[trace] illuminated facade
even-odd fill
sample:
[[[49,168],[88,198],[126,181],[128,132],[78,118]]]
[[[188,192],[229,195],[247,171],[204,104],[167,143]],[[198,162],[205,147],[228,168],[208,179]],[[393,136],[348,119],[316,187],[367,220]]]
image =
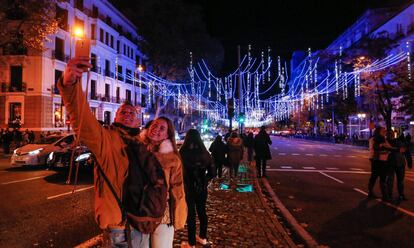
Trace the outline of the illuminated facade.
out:
[[[61,76],[70,57],[74,57],[75,39],[75,30],[82,29],[85,37],[91,39],[91,62],[92,66],[88,92],[88,100],[92,111],[97,119],[109,124],[113,122],[116,110],[123,101],[128,100],[140,109],[141,97],[145,101],[145,89],[139,90],[138,82],[134,82],[134,78],[138,78],[138,67],[146,57],[140,52],[138,45],[139,36],[136,27],[112,5],[106,0],[68,0],[58,2],[56,6],[56,17],[60,19],[58,32],[51,37],[51,42],[45,42],[46,49],[42,54],[36,55],[26,50],[20,55],[0,54],[0,127],[6,127],[13,123],[20,123],[23,128],[28,128],[36,131],[64,129],[67,118],[56,83]],[[86,74],[82,80],[83,89],[86,90]]]

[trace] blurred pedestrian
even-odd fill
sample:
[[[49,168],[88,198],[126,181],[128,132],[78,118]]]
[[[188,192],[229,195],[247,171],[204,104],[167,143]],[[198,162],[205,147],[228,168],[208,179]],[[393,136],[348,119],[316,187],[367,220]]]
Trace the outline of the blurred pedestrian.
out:
[[[254,146],[254,137],[252,132],[249,132],[244,143],[244,144],[247,149],[247,159],[250,164],[253,160]]]
[[[10,152],[10,146],[13,140],[13,133],[9,130],[11,129],[6,129],[5,133],[3,135],[3,148],[4,154],[9,154]]]
[[[209,150],[213,159],[216,171],[216,174],[220,179],[222,176],[223,165],[225,165],[226,161],[227,146],[226,146],[222,140],[222,136],[221,135],[217,135],[215,139],[210,146]]]
[[[392,199],[394,180],[394,174],[397,179],[397,188],[399,196],[398,199],[401,200],[407,200],[404,193],[404,185],[405,169],[407,162],[404,155],[406,148],[404,136],[397,139],[391,137],[388,141],[392,147],[399,148],[390,152],[388,159],[390,170],[387,179],[388,198]]]
[[[240,162],[243,158],[243,151],[244,153],[243,146],[243,142],[241,138],[239,138],[237,132],[233,131],[230,136],[230,137],[227,142],[227,157],[229,165],[230,171],[230,178],[235,177],[237,177],[239,168]]]
[[[175,130],[172,122],[167,117],[160,117],[151,122],[150,126],[146,129],[145,136],[140,136],[142,142],[146,144],[149,151],[153,152],[163,168],[168,187],[167,207],[163,218],[160,224],[151,235],[151,248],[173,248],[174,231],[184,228],[187,217],[187,208],[184,190],[183,171],[181,159],[176,145],[175,136]]]
[[[209,244],[207,235],[208,221],[206,210],[206,203],[208,195],[207,185],[210,180],[215,177],[215,171],[212,159],[201,139],[200,133],[194,129],[190,129],[187,133],[180,151],[184,166],[184,177],[186,198],[188,210],[187,224],[188,234],[188,244],[182,244],[188,247],[195,247],[196,243],[197,242],[203,245]],[[196,235],[196,214],[200,222],[200,226],[199,235]]]
[[[266,164],[268,159],[269,161],[272,157],[271,156],[269,145],[273,144],[272,143],[272,142],[269,135],[268,135],[264,126],[263,125],[260,129],[259,133],[255,136],[254,143],[254,147],[256,163],[257,175],[258,178],[262,177],[266,177]]]
[[[35,139],[35,134],[33,130],[31,130],[29,134],[29,143],[34,143]]]
[[[405,137],[405,141],[404,141],[406,148],[405,152],[404,153],[407,163],[407,167],[410,169],[412,168],[413,162],[411,152],[412,148],[411,135],[408,133]]]

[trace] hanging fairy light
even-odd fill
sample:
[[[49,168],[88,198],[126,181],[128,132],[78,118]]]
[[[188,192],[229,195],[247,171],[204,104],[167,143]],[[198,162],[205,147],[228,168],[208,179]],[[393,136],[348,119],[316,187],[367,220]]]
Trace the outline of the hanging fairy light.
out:
[[[338,62],[339,61],[335,60],[335,87],[337,95],[339,91],[339,75],[338,66]]]
[[[270,68],[271,64],[271,49],[269,46],[267,51],[268,53],[268,59],[267,57],[268,64],[267,62],[268,70],[268,76],[267,81],[270,82],[271,80],[271,72]]]
[[[411,69],[412,71],[411,66],[411,60],[410,56],[411,58],[410,54],[411,50],[410,52],[410,45],[409,41],[406,42],[407,54],[407,65],[408,75],[408,79],[411,81],[412,76]]]
[[[265,75],[264,77],[265,67],[264,53],[262,50],[261,55],[261,75],[262,73],[261,78],[262,84],[266,83],[265,82]]]
[[[208,72],[208,97],[210,100],[211,96],[211,83],[210,72]]]

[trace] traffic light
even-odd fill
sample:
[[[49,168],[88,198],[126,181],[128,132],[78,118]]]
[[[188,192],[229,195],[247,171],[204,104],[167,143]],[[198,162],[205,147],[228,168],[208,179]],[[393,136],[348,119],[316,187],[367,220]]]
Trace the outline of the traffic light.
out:
[[[234,102],[233,98],[229,98],[231,99],[228,99],[227,105],[228,109],[228,118],[231,119],[234,117]]]
[[[244,113],[240,113],[238,117],[238,122],[240,123],[244,123],[245,121],[245,114]]]

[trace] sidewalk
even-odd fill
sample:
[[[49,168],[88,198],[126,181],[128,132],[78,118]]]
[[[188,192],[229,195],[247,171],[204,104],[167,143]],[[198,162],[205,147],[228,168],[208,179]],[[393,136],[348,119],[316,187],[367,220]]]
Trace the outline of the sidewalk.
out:
[[[207,204],[207,214],[209,219],[208,232],[208,240],[214,244],[210,247],[226,247],[249,248],[253,247],[257,248],[284,247],[297,247],[275,217],[264,199],[254,174],[250,168],[245,179],[230,180],[226,179],[214,179],[209,188],[209,194]],[[181,241],[188,241],[186,228],[175,233],[174,246],[176,248],[181,247]],[[253,185],[253,192],[240,192],[236,191],[238,183],[249,184]],[[100,236],[83,244],[77,247],[99,247],[101,242]],[[225,190],[220,189],[220,185],[224,186],[222,183],[229,185],[229,189]],[[199,225],[197,221],[197,231]],[[199,245],[196,247],[203,247]]]

